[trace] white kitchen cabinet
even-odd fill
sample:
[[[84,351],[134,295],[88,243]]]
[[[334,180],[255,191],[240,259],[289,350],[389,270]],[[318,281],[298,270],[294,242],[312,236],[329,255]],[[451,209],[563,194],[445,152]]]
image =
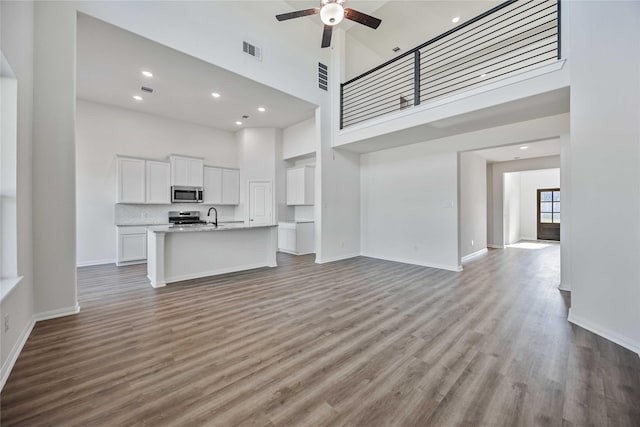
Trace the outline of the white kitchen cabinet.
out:
[[[204,204],[229,205],[235,205],[239,204],[239,170],[235,169],[231,169],[206,166],[204,168]]]
[[[171,163],[147,160],[146,163],[146,204],[171,204],[170,179],[170,164]]]
[[[226,169],[222,169],[222,204],[234,205],[238,205],[240,200],[240,171],[237,169],[228,169],[224,168]]]
[[[222,204],[222,170],[221,168],[205,166],[204,168],[203,203],[208,204]]]
[[[147,234],[145,226],[117,226],[117,254],[116,263],[118,266],[142,263],[146,262],[147,256]]]
[[[280,222],[278,225],[278,251],[299,255],[315,253],[314,222]]]
[[[286,180],[286,199],[287,205],[314,205],[314,179],[315,169],[313,166],[306,165],[287,169]]]
[[[203,173],[204,163],[203,159],[193,158],[181,156],[170,156],[171,178],[171,186],[184,186],[203,187]]]
[[[122,157],[116,157],[116,203],[145,203],[146,179],[145,175],[146,161],[141,159]]]

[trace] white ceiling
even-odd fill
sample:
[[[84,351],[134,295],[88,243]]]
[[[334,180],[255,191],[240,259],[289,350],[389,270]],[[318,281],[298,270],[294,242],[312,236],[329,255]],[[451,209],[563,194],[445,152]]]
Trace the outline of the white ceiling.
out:
[[[244,127],[267,127],[284,128],[314,116],[315,106],[307,102],[182,53],[91,17],[80,14],[78,19],[77,48],[77,94],[78,98],[230,131],[235,131]],[[152,95],[141,92],[141,85],[155,89]],[[143,69],[154,73],[153,78],[146,78],[140,73]],[[143,95],[144,101],[134,101],[133,95]],[[215,91],[221,94],[221,98],[215,99],[210,94]],[[266,107],[266,112],[262,113],[256,110],[260,106]],[[235,125],[236,120],[243,121],[243,126]],[[249,115],[249,119],[242,119],[241,115]]]
[[[561,147],[559,138],[530,143],[513,145],[481,150],[472,152],[486,159],[490,163],[516,160],[559,155]],[[527,149],[522,149],[519,147],[527,147]]]
[[[354,1],[349,1],[348,6],[366,13],[370,13],[383,21],[380,27],[375,31],[361,25],[353,25],[348,29],[348,33],[380,56],[383,61],[390,59],[421,44],[494,7],[503,2],[482,0],[462,1],[423,0],[417,1],[400,0],[383,2],[377,1]],[[460,21],[456,25],[450,21],[455,17],[460,17]],[[391,51],[396,45],[402,49],[397,53]]]

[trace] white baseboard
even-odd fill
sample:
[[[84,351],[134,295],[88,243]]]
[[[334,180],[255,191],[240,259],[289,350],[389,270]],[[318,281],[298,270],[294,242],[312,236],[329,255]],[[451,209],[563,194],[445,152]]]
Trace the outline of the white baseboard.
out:
[[[10,352],[4,364],[2,365],[0,373],[0,392],[5,384],[11,372],[14,365],[18,358],[35,324],[35,320],[33,316],[32,316],[31,320],[24,329],[21,334],[19,338]]]
[[[169,277],[165,278],[164,284],[158,284],[154,287],[164,286],[166,284],[188,280],[225,274],[260,268],[269,267],[275,267],[278,265],[273,262],[265,262],[263,263],[259,263],[225,268],[203,272],[186,275]]]
[[[80,309],[79,303],[74,306],[69,307],[37,313],[33,316],[35,321],[39,321],[46,320],[73,315],[79,313]]]
[[[412,259],[397,257],[391,257],[368,253],[362,253],[362,256],[396,262],[427,267],[446,270],[451,271],[459,272],[463,270],[462,265],[448,265],[424,262],[420,260],[416,260]]]
[[[560,283],[560,285],[558,287],[559,290],[571,292],[571,288],[570,284],[566,283]]]
[[[640,343],[637,343],[627,337],[621,335],[605,327],[603,327],[579,316],[574,315],[571,309],[569,309],[568,321],[619,345],[626,348],[640,356]]]
[[[477,256],[484,254],[488,252],[488,248],[484,248],[482,249],[465,256],[461,258],[461,262],[463,262],[463,263]]]
[[[116,266],[120,267],[123,266],[127,266],[141,264],[146,264],[147,262],[146,258],[145,260],[128,261],[120,262],[115,261],[116,265]]]
[[[78,267],[82,267],[99,265],[112,264],[116,263],[116,259],[104,259],[102,260],[97,260],[87,261],[77,262],[76,266]]]
[[[0,391],[3,388],[17,359],[21,352],[37,321],[47,320],[60,317],[76,314],[80,311],[80,307],[77,303],[75,306],[38,313],[34,314],[26,327],[25,327],[16,343],[10,352],[4,364],[2,365],[0,373]]]
[[[499,249],[503,249],[505,248],[504,245],[498,245],[492,244],[488,244],[487,246],[488,248]]]
[[[321,264],[333,262],[357,257],[361,255],[360,253],[353,253],[351,254],[341,255],[333,257],[319,259],[318,255],[315,262],[318,264]]]

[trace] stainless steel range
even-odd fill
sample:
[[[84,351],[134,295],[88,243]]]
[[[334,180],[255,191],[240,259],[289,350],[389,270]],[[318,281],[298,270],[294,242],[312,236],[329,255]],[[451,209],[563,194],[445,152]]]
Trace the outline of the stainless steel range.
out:
[[[169,211],[169,223],[172,225],[178,225],[180,226],[189,225],[206,224],[206,221],[200,220],[200,211]]]

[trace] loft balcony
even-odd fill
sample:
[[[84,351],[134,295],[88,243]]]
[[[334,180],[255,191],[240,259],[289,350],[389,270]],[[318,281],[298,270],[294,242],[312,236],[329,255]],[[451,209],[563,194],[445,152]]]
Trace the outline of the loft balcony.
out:
[[[340,128],[334,145],[361,151],[367,151],[448,136],[460,132],[511,123],[515,120],[524,120],[568,112],[569,83],[568,74],[561,53],[561,4],[559,0],[509,0],[393,59],[341,84],[340,93]],[[474,122],[474,126],[455,126],[469,121]],[[388,140],[381,145],[380,136]],[[509,114],[518,110],[520,114]]]

